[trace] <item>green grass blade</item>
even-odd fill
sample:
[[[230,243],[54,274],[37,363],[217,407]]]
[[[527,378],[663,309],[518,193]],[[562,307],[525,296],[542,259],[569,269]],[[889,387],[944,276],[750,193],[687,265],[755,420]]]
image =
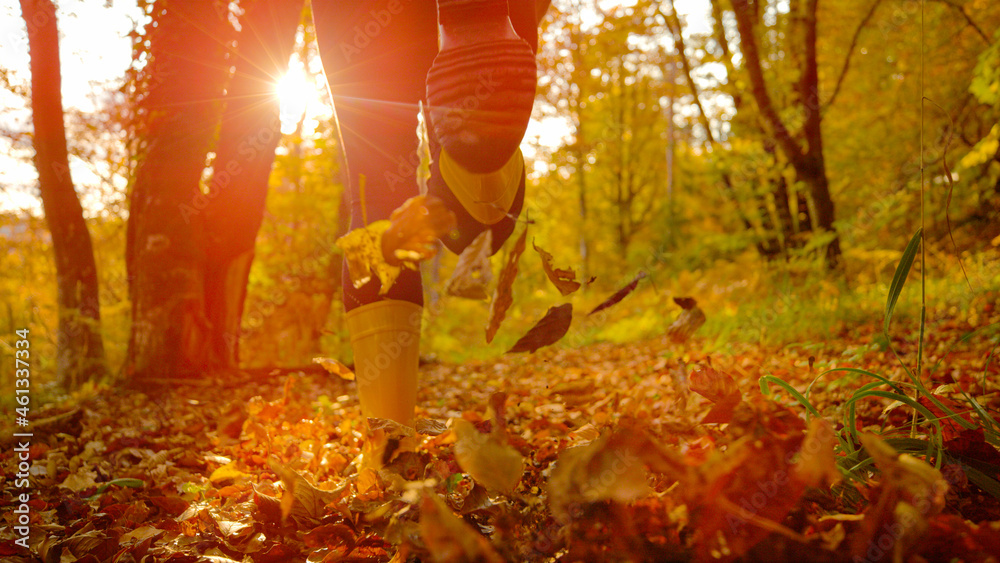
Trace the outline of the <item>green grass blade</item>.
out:
[[[893,312],[919,248],[922,235],[922,229],[918,229],[913,236],[905,249],[895,272],[890,288],[886,305],[883,330],[888,339],[890,322]]]
[[[762,393],[769,398],[772,395],[769,384],[773,383],[784,389],[810,412],[812,416],[816,417],[820,416],[819,412],[813,407],[807,398],[800,393],[789,384],[776,376],[766,375],[759,378],[759,383]]]

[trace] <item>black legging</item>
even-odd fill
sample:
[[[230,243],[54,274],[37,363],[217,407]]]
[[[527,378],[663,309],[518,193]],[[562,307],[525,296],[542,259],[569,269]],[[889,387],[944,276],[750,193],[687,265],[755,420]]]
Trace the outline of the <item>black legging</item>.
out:
[[[312,9],[321,57],[332,94],[348,167],[345,177],[351,209],[351,229],[363,226],[365,216],[368,223],[386,218],[407,199],[416,195],[418,103],[426,97],[425,77],[437,52],[438,33],[436,1],[430,0],[313,0]],[[534,0],[508,0],[511,21],[517,33],[535,49],[537,45],[537,24]],[[400,277],[384,298],[410,301],[422,305],[423,299],[419,272],[404,269]],[[375,279],[359,289],[354,288],[345,268],[344,275],[344,303],[347,310],[379,300],[379,281]],[[360,176],[365,176],[364,216],[358,191]],[[468,219],[465,214],[456,213],[460,222]],[[432,158],[436,156],[432,138]]]

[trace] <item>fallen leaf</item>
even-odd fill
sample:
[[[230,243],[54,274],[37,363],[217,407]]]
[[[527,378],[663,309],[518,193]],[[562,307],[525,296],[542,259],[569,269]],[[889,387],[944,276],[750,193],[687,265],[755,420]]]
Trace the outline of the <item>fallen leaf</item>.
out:
[[[841,473],[837,468],[834,449],[838,442],[836,434],[831,424],[823,418],[815,417],[809,422],[808,430],[799,450],[799,458],[795,468],[795,477],[809,487],[828,487],[840,481]]]
[[[562,269],[553,267],[553,256],[536,245],[533,240],[533,247],[540,256],[542,260],[543,269],[549,280],[553,283],[563,296],[568,295],[576,291],[581,287],[580,283],[576,281],[576,274],[574,270],[570,269]]]
[[[638,284],[643,278],[647,277],[647,273],[644,271],[640,271],[630,283],[620,289],[607,299],[592,310],[588,315],[589,316],[606,309],[618,303],[635,290]]]
[[[542,318],[525,335],[521,337],[507,353],[533,352],[542,347],[550,345],[560,340],[567,332],[572,321],[572,304],[566,303],[558,306],[551,307]]]
[[[492,231],[487,229],[475,238],[463,251],[459,257],[455,268],[446,285],[446,293],[458,297],[480,300],[488,299],[487,287],[492,280],[492,269],[489,259],[492,247]]]
[[[482,433],[470,422],[461,418],[452,420],[452,429],[456,434],[455,451],[455,458],[462,470],[489,489],[510,495],[521,479],[524,469],[524,459],[517,450],[504,442],[500,432]]]
[[[742,400],[742,394],[731,376],[710,366],[699,366],[690,372],[688,379],[690,389],[715,403],[713,409],[702,419],[701,423],[728,423],[732,418],[735,408]]]
[[[322,357],[315,357],[312,361],[318,364],[322,367],[329,373],[340,377],[345,380],[352,381],[355,379],[354,373],[346,366],[342,363],[334,359]]]
[[[509,308],[513,304],[512,287],[518,271],[518,262],[525,249],[527,229],[525,229],[520,236],[508,254],[506,263],[501,271],[491,304],[486,331],[486,339],[488,343],[492,341]]]

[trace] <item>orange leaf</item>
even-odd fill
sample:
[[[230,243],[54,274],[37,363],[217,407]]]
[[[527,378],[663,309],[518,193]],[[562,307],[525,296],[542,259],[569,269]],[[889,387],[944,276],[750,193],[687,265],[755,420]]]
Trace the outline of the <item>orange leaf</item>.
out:
[[[561,339],[567,332],[572,321],[572,304],[567,303],[559,306],[552,307],[546,312],[545,316],[520,339],[514,345],[507,353],[528,352],[533,352],[542,347],[550,345]]]
[[[313,358],[313,362],[318,364],[326,370],[330,374],[338,376],[345,380],[353,381],[355,377],[354,373],[342,363],[334,359],[322,357]]]
[[[553,267],[553,256],[536,245],[533,239],[533,247],[540,256],[542,260],[542,266],[549,280],[553,283],[563,296],[568,295],[578,290],[581,286],[580,282],[576,282],[576,274],[574,270],[570,269],[561,269]]]
[[[487,563],[501,563],[505,560],[499,555],[488,540],[470,525],[453,514],[444,501],[433,492],[426,492],[420,505],[420,519],[419,523],[420,537],[430,552],[432,560],[441,563],[457,563],[471,561]]]
[[[504,318],[507,310],[513,302],[512,293],[512,287],[518,271],[518,260],[525,250],[527,229],[525,229],[517,240],[507,257],[507,261],[500,274],[491,305],[486,331],[486,341],[491,343]]]
[[[742,396],[734,380],[727,374],[708,366],[695,368],[689,375],[689,385],[691,390],[712,401],[715,405],[701,421],[703,424],[720,423],[727,423],[731,421],[736,407],[742,400]]]

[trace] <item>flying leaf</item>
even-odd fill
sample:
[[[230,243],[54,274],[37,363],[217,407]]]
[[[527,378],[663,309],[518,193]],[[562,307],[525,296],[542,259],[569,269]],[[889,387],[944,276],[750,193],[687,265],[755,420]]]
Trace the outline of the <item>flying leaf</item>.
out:
[[[336,244],[342,251],[348,267],[348,273],[354,287],[359,288],[368,283],[371,279],[373,274],[378,278],[381,284],[381,294],[387,292],[395,282],[401,272],[400,268],[387,263],[382,252],[382,235],[392,226],[389,221],[383,220],[371,223],[364,227],[354,229],[336,240]]]
[[[485,563],[503,563],[504,559],[496,551],[487,539],[470,525],[454,515],[445,502],[438,495],[426,491],[420,505],[420,520],[419,524],[420,536],[430,553],[432,560],[439,563],[461,563],[474,561]]]
[[[694,308],[698,305],[695,299],[691,297],[673,297],[673,301],[684,310],[689,310]]]
[[[668,336],[673,342],[680,343],[684,342],[690,338],[696,330],[702,326],[705,322],[706,318],[702,310],[696,306],[696,301],[692,298],[674,298],[675,303],[682,307],[683,310],[676,320],[669,326],[666,332]]]
[[[465,248],[459,257],[455,269],[447,283],[446,290],[449,295],[471,299],[484,300],[488,299],[487,287],[492,280],[492,271],[489,259],[492,246],[492,231],[487,229],[475,238],[470,245]]]
[[[462,470],[472,476],[474,480],[492,490],[510,494],[520,481],[524,470],[524,459],[517,450],[505,443],[501,432],[482,433],[469,421],[462,419],[454,419],[452,425],[456,436],[455,451],[455,458]]]
[[[350,381],[355,379],[354,373],[346,366],[342,363],[334,359],[322,357],[313,357],[313,362],[318,364],[329,373]]]
[[[439,239],[455,228],[456,220],[453,212],[449,210],[441,199],[431,196],[418,195],[407,200],[390,215],[391,226],[382,235],[382,253],[391,264],[398,265],[408,262],[414,263],[431,258],[437,253]]]
[[[550,504],[554,515],[564,517],[568,515],[568,508],[579,503],[592,503],[607,500],[630,502],[646,495],[649,491],[643,457],[643,435],[626,430],[619,430],[613,433],[606,433],[587,445],[568,448],[560,452],[548,486]]]
[[[550,345],[561,339],[567,332],[572,321],[572,304],[568,303],[549,308],[544,317],[522,337],[521,337],[507,353],[533,352],[542,347]]]
[[[640,280],[648,276],[645,271],[640,271],[631,282],[619,290],[591,311],[588,315],[589,316],[608,308],[618,303],[633,291],[635,290]]]
[[[513,302],[512,293],[512,287],[518,271],[518,261],[525,249],[527,229],[525,229],[517,240],[507,257],[507,261],[499,276],[498,283],[491,303],[489,317],[486,330],[486,341],[491,343],[504,318],[507,310]]]
[[[568,295],[578,290],[581,286],[580,282],[576,282],[576,274],[574,270],[570,269],[562,269],[553,267],[553,255],[535,245],[534,240],[532,240],[533,247],[540,256],[542,260],[542,266],[549,280],[553,283],[563,296]]]

